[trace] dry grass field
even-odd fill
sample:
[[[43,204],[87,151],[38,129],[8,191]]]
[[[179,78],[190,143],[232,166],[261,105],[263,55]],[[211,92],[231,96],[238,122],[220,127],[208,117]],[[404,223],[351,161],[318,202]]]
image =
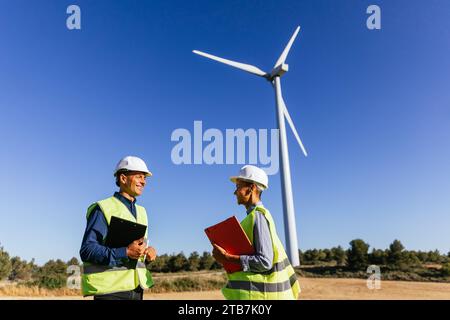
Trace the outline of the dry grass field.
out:
[[[339,300],[346,299],[386,299],[391,300],[414,299],[441,299],[450,300],[450,283],[411,282],[395,281],[382,281],[380,290],[369,290],[366,285],[366,281],[361,279],[341,279],[319,278],[300,278],[302,293],[300,299],[335,299]],[[31,292],[21,291],[15,291],[8,286],[0,289],[0,299],[85,299],[80,296],[75,295],[76,291],[62,290],[54,292],[46,290],[39,290],[35,289]],[[224,298],[219,290],[210,290],[208,291],[184,292],[150,293],[145,293],[145,300],[182,300],[186,299],[201,300],[219,300]]]

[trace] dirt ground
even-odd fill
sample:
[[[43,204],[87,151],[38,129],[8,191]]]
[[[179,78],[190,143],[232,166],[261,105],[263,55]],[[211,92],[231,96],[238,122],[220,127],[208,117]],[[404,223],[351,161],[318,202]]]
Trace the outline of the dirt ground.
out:
[[[439,299],[450,300],[450,283],[403,282],[401,281],[381,281],[381,288],[372,290],[368,289],[366,284],[366,280],[358,279],[335,279],[299,278],[302,289],[300,299],[327,299],[338,300],[353,299],[386,299],[390,300],[413,299]],[[145,294],[144,300],[183,300],[187,299],[198,300],[220,300],[224,298],[219,290],[213,291],[191,292],[175,293]],[[0,297],[0,299],[81,299],[84,298],[75,296],[73,297]]]
[[[380,289],[369,290],[365,280],[359,279],[333,279],[299,278],[302,290],[300,299],[311,300],[319,300],[323,299],[336,300],[355,300],[366,299],[370,300],[377,299],[397,300],[412,299],[437,299],[450,300],[450,283],[444,283],[407,282],[397,281],[381,281],[381,285]],[[145,299],[151,300],[158,299],[174,299],[178,300],[189,299],[199,300],[206,299],[212,299],[217,300],[224,299],[220,291],[210,291],[206,292],[179,293],[151,294],[145,295]]]

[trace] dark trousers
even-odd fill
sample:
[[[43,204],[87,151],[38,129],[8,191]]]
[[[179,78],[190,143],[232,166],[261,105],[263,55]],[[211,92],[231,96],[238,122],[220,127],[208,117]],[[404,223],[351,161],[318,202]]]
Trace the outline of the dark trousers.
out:
[[[136,289],[129,291],[120,292],[108,294],[100,295],[94,295],[94,300],[143,300],[143,290],[139,285]]]

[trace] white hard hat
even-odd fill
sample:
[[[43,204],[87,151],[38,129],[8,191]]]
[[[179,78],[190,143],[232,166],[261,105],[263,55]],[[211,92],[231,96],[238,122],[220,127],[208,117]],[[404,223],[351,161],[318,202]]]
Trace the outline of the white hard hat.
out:
[[[144,161],[141,159],[137,157],[133,156],[127,156],[122,159],[118,163],[114,172],[114,176],[116,176],[117,172],[120,170],[131,171],[135,171],[142,172],[146,174],[146,176],[152,176],[152,174],[148,169]]]
[[[234,184],[238,180],[243,180],[249,182],[255,183],[256,184],[264,190],[268,188],[268,177],[264,170],[252,165],[246,165],[241,168],[238,176],[234,176],[230,177],[230,179]]]

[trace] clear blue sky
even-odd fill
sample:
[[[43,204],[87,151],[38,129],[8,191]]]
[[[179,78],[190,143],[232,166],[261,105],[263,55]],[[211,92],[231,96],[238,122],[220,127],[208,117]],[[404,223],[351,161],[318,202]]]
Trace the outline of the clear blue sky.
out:
[[[291,69],[282,79],[285,99],[310,156],[304,159],[290,130],[288,138],[300,249],[345,246],[354,238],[362,238],[373,247],[384,248],[398,237],[408,249],[450,251],[450,26],[448,1],[320,1],[99,1],[0,1],[0,129],[1,205],[0,242],[10,254],[42,263],[50,259],[77,256],[85,226],[85,210],[91,202],[110,196],[116,190],[112,174],[115,165],[121,157],[130,154],[144,158],[154,174],[138,202],[148,209],[150,224],[150,239],[160,253],[203,251],[211,249],[202,229],[234,214],[243,219],[246,210],[236,205],[229,176],[237,172],[241,165],[174,165],[171,160],[171,133],[178,128],[193,129],[193,120],[202,120],[204,128],[265,128],[276,127],[273,91],[266,81],[195,55],[190,51],[197,49],[258,66],[266,70],[271,68],[297,25],[303,27],[287,60]],[[263,200],[274,216],[280,236],[284,240],[279,174],[270,177],[270,189],[263,194]],[[371,3],[380,5],[382,12],[382,30],[372,32],[366,28],[366,9]],[[82,13],[82,30],[69,31],[66,27],[66,7],[71,4],[80,5]]]

